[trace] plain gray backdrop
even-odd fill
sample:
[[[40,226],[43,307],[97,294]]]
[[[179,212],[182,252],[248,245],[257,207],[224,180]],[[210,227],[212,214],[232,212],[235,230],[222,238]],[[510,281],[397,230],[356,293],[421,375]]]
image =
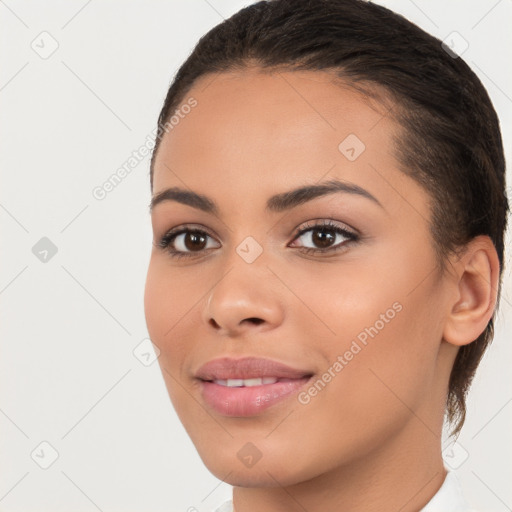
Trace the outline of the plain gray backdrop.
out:
[[[131,166],[131,172],[100,200],[93,193],[150,139],[171,78],[202,34],[250,2],[238,0],[137,1],[89,0],[44,1],[0,0],[0,171],[0,211],[2,254],[0,269],[1,330],[0,379],[0,510],[4,512],[209,511],[231,495],[231,488],[207,472],[172,408],[157,362],[149,354],[143,307],[143,290],[151,246],[149,204],[149,156]],[[494,340],[479,369],[469,396],[467,421],[455,447],[446,445],[445,462],[457,470],[468,499],[481,511],[511,511],[512,393],[510,382],[512,317],[511,271],[507,265]],[[487,88],[500,117],[509,164],[511,160],[512,52],[512,0],[379,0],[439,38],[453,40]]]

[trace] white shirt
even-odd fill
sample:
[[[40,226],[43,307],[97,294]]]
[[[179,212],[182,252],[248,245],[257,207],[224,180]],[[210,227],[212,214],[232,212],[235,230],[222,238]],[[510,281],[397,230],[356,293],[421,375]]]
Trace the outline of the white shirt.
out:
[[[464,497],[460,483],[454,471],[448,471],[442,486],[431,499],[419,512],[476,512],[470,506]],[[221,504],[214,512],[233,512],[232,500],[228,500]]]

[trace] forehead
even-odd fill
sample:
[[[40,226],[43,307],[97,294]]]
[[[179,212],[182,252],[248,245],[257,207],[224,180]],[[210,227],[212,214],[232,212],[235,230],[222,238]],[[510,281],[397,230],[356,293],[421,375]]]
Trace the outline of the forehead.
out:
[[[309,149],[323,140],[327,144],[350,133],[356,133],[370,144],[384,134],[389,135],[389,125],[395,125],[390,119],[381,124],[386,117],[387,108],[345,84],[331,73],[320,71],[284,71],[264,72],[255,68],[242,71],[207,75],[198,80],[182,101],[182,106],[193,97],[198,105],[186,115],[180,115],[179,126],[175,126],[166,138],[172,148],[186,151],[192,149],[194,141],[200,142],[202,150],[216,150],[226,145],[227,139],[246,141],[245,150],[268,148],[287,147],[299,151],[306,143]],[[371,133],[378,123],[380,129]]]
[[[192,98],[197,102],[163,138],[155,162],[154,173],[154,194],[167,187],[187,185],[197,191],[217,191],[221,193],[232,193],[233,209],[236,202],[235,193],[247,198],[258,191],[268,196],[272,191],[285,190],[298,183],[314,182],[331,177],[348,180],[370,189],[380,186],[388,187],[380,193],[390,194],[389,186],[384,181],[397,181],[399,186],[413,186],[399,170],[393,153],[394,137],[399,135],[400,128],[387,114],[388,107],[370,99],[361,93],[335,79],[334,74],[317,71],[299,71],[263,72],[252,68],[241,71],[202,76],[195,84],[182,101],[182,106]]]

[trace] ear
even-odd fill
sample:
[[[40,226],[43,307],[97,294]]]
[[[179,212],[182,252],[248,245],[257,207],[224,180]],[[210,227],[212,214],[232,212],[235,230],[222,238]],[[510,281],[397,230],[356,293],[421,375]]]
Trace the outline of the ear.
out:
[[[457,346],[467,345],[477,339],[485,329],[495,310],[499,283],[499,259],[492,240],[487,235],[480,235],[469,242],[463,256],[453,264],[455,272],[455,289],[454,298],[451,304],[451,310],[448,315],[443,333],[443,337],[447,342]]]

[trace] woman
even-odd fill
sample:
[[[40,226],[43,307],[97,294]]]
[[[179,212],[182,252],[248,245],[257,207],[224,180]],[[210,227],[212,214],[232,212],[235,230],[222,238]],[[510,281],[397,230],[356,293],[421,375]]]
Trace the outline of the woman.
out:
[[[221,510],[253,511],[469,511],[456,477],[443,464],[441,432],[445,416],[457,436],[465,420],[465,398],[481,357],[492,338],[504,259],[504,235],[508,205],[505,190],[505,166],[498,119],[483,85],[454,50],[386,8],[360,0],[275,0],[251,4],[207,33],[181,67],[169,89],[158,122],[158,134],[151,164],[153,250],[146,281],[145,312],[150,337],[160,350],[159,361],[172,403],[206,466],[216,476],[234,486],[232,499]]]

